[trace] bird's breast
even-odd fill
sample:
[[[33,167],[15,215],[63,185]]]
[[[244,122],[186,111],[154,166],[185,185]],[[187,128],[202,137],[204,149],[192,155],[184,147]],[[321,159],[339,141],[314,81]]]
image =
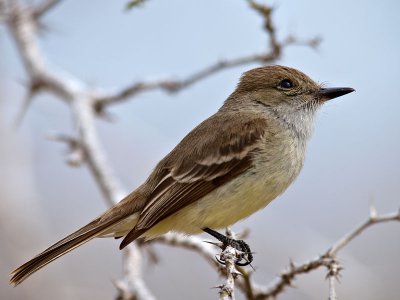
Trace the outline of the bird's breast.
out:
[[[257,152],[255,152],[253,160],[254,160],[255,170],[263,180],[265,185],[265,188],[269,190],[271,195],[277,196],[283,192],[294,180],[298,175],[302,168],[304,162],[306,147],[306,141],[298,138],[290,134],[290,132],[282,132],[281,134],[272,138],[265,139]]]
[[[254,153],[253,162],[253,167],[248,170],[234,179],[219,187],[209,194],[182,209],[173,215],[162,221],[148,232],[148,236],[154,236],[172,230],[183,232],[191,234],[201,232],[202,228],[207,227],[217,229],[229,226],[263,208],[284,191],[293,181],[299,173],[303,164],[305,148],[305,145],[298,141],[290,141],[285,137],[276,137],[275,141],[265,141],[258,150]]]

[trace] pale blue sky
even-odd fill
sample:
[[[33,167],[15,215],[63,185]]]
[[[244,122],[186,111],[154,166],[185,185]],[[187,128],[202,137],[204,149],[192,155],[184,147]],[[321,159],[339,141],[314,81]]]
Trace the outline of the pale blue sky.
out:
[[[318,52],[302,47],[288,47],[279,63],[298,68],[316,80],[332,86],[352,86],[357,92],[330,102],[320,112],[303,171],[296,182],[286,193],[264,210],[236,227],[251,229],[250,243],[256,251],[257,281],[268,282],[292,259],[299,262],[312,258],[323,251],[343,234],[366,218],[371,197],[381,213],[399,209],[400,179],[400,101],[397,89],[400,75],[400,25],[398,1],[281,1],[273,2],[277,8],[274,18],[281,38],[291,33],[301,38],[321,36],[323,40]],[[191,0],[149,1],[141,9],[125,12],[123,8],[127,1],[76,1],[65,1],[44,18],[51,31],[42,34],[41,45],[50,62],[82,79],[90,85],[117,89],[135,80],[165,78],[181,78],[221,58],[229,58],[262,51],[267,43],[260,18],[246,7],[245,1],[214,0],[198,1]],[[43,220],[39,222],[47,231],[36,230],[38,240],[31,240],[28,251],[19,254],[17,245],[9,265],[13,266],[100,213],[105,207],[89,173],[84,169],[70,169],[63,164],[63,147],[47,141],[42,137],[49,131],[73,132],[70,115],[65,105],[49,96],[42,96],[34,102],[19,130],[11,134],[10,125],[22,100],[23,88],[19,83],[25,76],[9,35],[1,28],[0,33],[2,108],[3,144],[13,154],[24,151],[18,160],[12,163],[12,157],[3,156],[0,163],[13,170],[15,178],[27,178],[16,184],[20,190],[31,189],[33,193],[19,201],[34,201]],[[145,93],[110,110],[118,118],[115,123],[98,122],[103,144],[118,175],[128,189],[134,188],[144,180],[156,162],[164,155],[193,127],[216,110],[234,88],[241,73],[252,66],[244,66],[219,73],[176,95],[168,95],[161,92]],[[375,228],[346,249],[341,255],[345,269],[338,292],[343,299],[376,299],[383,294],[385,299],[396,299],[400,291],[396,278],[400,277],[398,254],[400,250],[399,223]],[[37,299],[53,298],[88,297],[101,282],[100,299],[109,299],[115,292],[110,280],[119,276],[117,245],[114,241],[100,241],[87,246],[38,274],[18,290],[11,290],[1,283],[0,289],[11,299],[19,299],[50,276],[54,287],[51,295],[41,290]],[[205,273],[199,284],[188,280],[186,286],[195,287],[198,299],[215,297],[215,291],[208,288],[220,281],[217,277],[206,276],[211,272],[200,260],[181,251],[168,251],[162,265],[150,268],[146,275],[157,294],[173,299],[177,289],[163,280],[164,275],[176,284],[184,281],[178,269],[187,270],[192,261],[196,261],[195,271]],[[322,271],[316,275],[306,276],[297,283],[298,288],[287,293],[280,299],[327,299],[327,285]],[[82,283],[71,274],[81,272],[88,282]],[[188,299],[192,290],[184,289],[180,295]],[[90,255],[94,250],[98,253],[94,259]],[[93,267],[97,275],[92,279]],[[172,275],[169,268],[178,271]]]

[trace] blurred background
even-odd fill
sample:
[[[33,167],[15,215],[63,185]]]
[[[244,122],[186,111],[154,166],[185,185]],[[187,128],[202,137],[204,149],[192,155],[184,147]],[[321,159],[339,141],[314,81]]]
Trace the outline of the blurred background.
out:
[[[316,80],[331,86],[351,86],[356,92],[328,103],[319,114],[303,171],[289,190],[266,208],[233,228],[237,231],[250,228],[249,243],[255,252],[255,279],[262,284],[270,282],[291,260],[301,263],[320,254],[347,232],[366,219],[372,201],[380,213],[398,210],[400,202],[400,98],[397,91],[400,74],[400,20],[398,16],[400,2],[394,0],[374,1],[328,1],[306,0],[302,1],[272,1],[276,9],[274,15],[278,38],[293,34],[300,38],[323,37],[317,52],[306,47],[288,47],[279,63],[300,69]],[[0,29],[0,197],[0,295],[2,299],[113,299],[116,293],[113,283],[121,275],[121,256],[118,250],[119,241],[108,239],[96,240],[53,263],[15,289],[8,285],[8,274],[15,267],[102,212],[107,206],[87,168],[71,168],[64,163],[65,145],[49,141],[44,137],[50,132],[75,133],[69,109],[62,101],[46,94],[35,99],[17,130],[13,125],[24,99],[26,75],[10,35],[2,25]],[[119,88],[141,79],[181,78],[222,58],[231,58],[263,51],[267,44],[261,18],[243,1],[216,0],[188,0],[150,1],[139,9],[124,11],[127,1],[71,1],[63,1],[43,18],[49,30],[41,35],[41,46],[49,61],[92,85]],[[97,121],[103,145],[117,175],[129,190],[141,184],[154,166],[193,127],[217,110],[235,86],[240,74],[256,64],[226,70],[174,95],[150,91],[111,108],[116,122]],[[340,299],[398,299],[400,271],[400,223],[375,225],[340,252],[339,259],[344,268],[337,290]],[[158,265],[147,264],[145,280],[159,299],[217,299],[216,289],[210,289],[222,280],[198,255],[180,249],[156,246],[161,259]],[[287,290],[279,299],[327,299],[328,293],[325,268],[298,278],[295,288]]]

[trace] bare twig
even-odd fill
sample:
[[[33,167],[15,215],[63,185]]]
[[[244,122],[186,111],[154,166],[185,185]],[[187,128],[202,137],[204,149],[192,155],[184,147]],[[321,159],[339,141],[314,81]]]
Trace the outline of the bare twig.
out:
[[[375,224],[383,223],[393,221],[400,221],[400,211],[378,216],[376,213],[374,208],[371,208],[370,216],[367,220],[355,228],[354,230],[347,234],[338,241],[327,251],[326,256],[334,256],[345,246],[369,227]]]
[[[136,96],[141,93],[149,91],[160,90],[172,93],[174,92],[178,92],[218,72],[233,67],[254,63],[266,63],[275,61],[278,57],[275,53],[263,53],[259,54],[254,54],[232,59],[219,61],[209,66],[190,75],[185,79],[180,80],[176,79],[172,79],[155,81],[142,81],[136,82],[128,86],[117,92],[105,92],[96,97],[95,98],[95,102],[96,110],[101,111],[105,106],[127,100],[128,98]],[[316,44],[315,39],[308,41],[300,41],[293,39],[289,39],[284,45],[291,45],[296,44],[307,45]]]
[[[270,299],[275,298],[284,291],[286,287],[290,287],[298,275],[308,273],[323,266],[328,269],[327,278],[329,280],[330,296],[333,300],[336,296],[335,285],[335,281],[340,274],[341,268],[336,259],[336,254],[353,239],[369,227],[376,224],[393,221],[400,221],[400,211],[380,216],[372,213],[368,220],[364,222],[351,232],[340,239],[329,249],[325,253],[314,259],[308,262],[298,265],[291,262],[287,270],[283,272],[277,279],[268,286],[261,286],[253,282],[251,278],[251,274],[245,268],[239,267],[237,268],[241,275],[236,281],[237,285],[245,294],[247,299]],[[149,242],[159,242],[173,246],[177,246],[194,251],[202,255],[212,266],[216,267],[219,272],[225,276],[228,274],[214,258],[215,253],[209,245],[202,243],[202,241],[196,237],[191,237],[187,238],[181,235],[172,234],[168,234]]]
[[[216,253],[215,248],[211,243],[205,242],[197,236],[187,236],[175,233],[168,233],[145,242],[143,245],[146,246],[150,245],[154,243],[168,245],[174,247],[178,247],[192,251],[196,252],[200,255],[222,276],[227,277],[226,268],[217,261],[215,257]],[[253,299],[254,291],[253,292],[254,285],[251,279],[252,272],[247,270],[243,267],[237,267],[237,269],[242,275],[236,279],[236,284],[244,294],[248,295],[248,299]]]
[[[219,260],[224,262],[225,264],[226,283],[221,285],[220,286],[220,299],[227,300],[231,299],[234,300],[235,298],[235,280],[240,274],[236,269],[235,261],[240,254],[238,250],[230,246],[223,250],[220,256]],[[230,227],[226,227],[226,236],[232,239],[236,238],[235,234]]]
[[[89,167],[103,193],[108,201],[109,205],[113,205],[125,196],[126,194],[117,180],[107,162],[98,138],[94,120],[95,118],[91,105],[90,98],[86,98],[85,95],[77,95],[77,98],[71,103],[80,138],[79,139],[84,150],[86,159]]]
[[[218,287],[220,289],[219,294],[221,300],[235,300],[235,295],[234,291],[235,289],[235,279],[240,273],[236,270],[235,263],[236,260],[239,255],[238,250],[230,246],[225,248],[220,255],[220,260],[224,261],[225,265],[226,275],[226,282]]]
[[[178,80],[171,80],[147,81],[137,82],[132,84],[118,92],[114,93],[113,92],[105,93],[95,98],[95,102],[97,106],[103,106],[118,102],[123,101],[130,97],[134,97],[140,93],[153,90],[161,90],[172,93],[173,92],[177,92],[186,88],[224,69],[246,64],[257,62],[261,62],[268,58],[263,54],[256,54],[233,59],[220,61],[209,66],[190,75],[186,79]]]
[[[330,263],[327,259],[318,257],[318,259],[312,260],[297,266],[291,261],[287,270],[282,272],[276,280],[266,287],[260,287],[256,294],[256,299],[270,299],[268,298],[274,299],[279,294],[283,292],[286,287],[292,286],[292,282],[298,275],[310,272],[322,266],[326,266]]]
[[[36,89],[44,91],[52,92],[71,105],[78,128],[79,138],[81,144],[85,152],[88,164],[109,204],[119,201],[125,194],[120,187],[120,185],[105,160],[105,156],[99,143],[96,130],[94,126],[94,112],[92,108],[92,103],[91,92],[87,89],[85,85],[71,75],[67,75],[60,71],[51,70],[49,66],[45,63],[44,57],[36,39],[35,24],[33,10],[13,2],[9,27],[16,42],[27,71],[31,79],[31,82],[35,82]]]
[[[264,29],[269,39],[269,49],[263,53],[246,55],[246,56],[218,61],[192,74],[181,80],[175,79],[152,81],[142,81],[136,82],[116,92],[103,93],[95,98],[95,106],[97,111],[101,111],[107,105],[120,102],[132,97],[136,96],[140,93],[155,90],[161,90],[172,93],[180,91],[216,73],[229,68],[254,63],[259,63],[264,64],[271,63],[277,60],[280,56],[285,47],[292,45],[299,45],[308,46],[315,49],[320,43],[320,38],[315,38],[307,40],[300,40],[290,35],[281,42],[276,38],[275,28],[272,17],[273,8],[267,5],[262,5],[250,0],[247,0],[251,8],[260,13],[264,20]]]
[[[17,128],[22,122],[22,121],[24,118],[28,109],[34,98],[35,94],[30,90],[29,90],[24,99],[23,103],[17,116],[15,120],[14,125]]]
[[[335,286],[339,276],[339,273],[341,270],[342,269],[337,261],[333,260],[332,260],[328,267],[328,271],[327,278],[329,282],[329,300],[337,300],[336,290]]]
[[[59,1],[49,1],[37,8],[25,6],[12,0],[7,23],[11,33],[14,38],[31,82],[35,83],[41,90],[53,93],[70,105],[77,127],[79,137],[75,141],[84,152],[84,156],[89,167],[110,206],[114,204],[122,198],[125,193],[118,182],[107,162],[98,138],[94,123],[95,113],[93,109],[92,92],[79,80],[58,70],[52,70],[46,63],[42,52],[38,45],[36,34],[36,18],[46,12]],[[123,281],[119,286],[121,295],[129,295],[133,298],[146,300],[154,298],[140,276],[140,253],[134,244],[124,252],[123,263],[125,268]],[[130,273],[128,268],[134,265],[136,274]]]
[[[338,276],[341,269],[336,260],[336,256],[338,252],[356,237],[372,225],[394,221],[400,221],[400,211],[379,216],[374,214],[371,214],[367,221],[364,222],[348,234],[347,234],[337,242],[323,254],[315,259],[297,266],[291,262],[287,271],[282,272],[280,276],[271,284],[266,288],[262,288],[257,292],[256,299],[265,299],[274,298],[283,291],[286,287],[291,286],[293,281],[298,275],[310,272],[322,266],[328,267],[328,277],[330,285],[330,294],[335,296],[334,285],[334,279]]]
[[[115,284],[117,288],[119,293],[116,299],[119,300],[128,300],[137,299],[138,294],[140,299],[155,300],[154,296],[150,293],[145,283],[142,278],[142,269],[141,262],[142,264],[141,254],[139,249],[136,243],[131,243],[124,249],[123,254],[124,258],[123,271],[123,279],[116,281]]]
[[[50,140],[65,143],[68,147],[70,149],[68,149],[66,161],[70,166],[75,167],[79,167],[84,162],[85,158],[84,150],[83,149],[79,140],[73,137],[68,136],[64,134],[56,133],[52,133],[47,135],[47,138]]]
[[[199,237],[195,236],[187,236],[176,233],[167,233],[167,234],[160,236],[148,241],[146,241],[144,245],[149,245],[153,243],[159,243],[171,246],[175,246],[183,248],[189,250],[194,251],[202,256],[210,265],[214,267],[220,271],[222,270],[221,266],[215,259],[215,252],[210,244],[203,242]]]
[[[247,0],[251,8],[255,9],[264,19],[264,29],[268,36],[268,51],[217,62],[196,72],[181,80],[140,81],[132,84],[118,92],[98,92],[99,89],[91,89],[80,80],[59,70],[50,68],[46,61],[37,41],[37,23],[39,18],[61,1],[57,0],[48,0],[35,7],[23,5],[15,0],[10,1],[0,0],[0,17],[5,20],[17,45],[31,84],[27,100],[38,91],[52,92],[71,107],[77,129],[77,137],[55,136],[56,140],[67,143],[74,153],[80,153],[76,161],[85,161],[96,180],[109,205],[116,203],[125,193],[109,166],[101,146],[94,123],[95,117],[102,113],[105,106],[125,100],[142,92],[159,89],[169,92],[178,92],[224,69],[251,63],[271,63],[280,57],[285,47],[291,45],[304,45],[314,48],[319,45],[319,38],[302,41],[290,35],[281,41],[277,39],[276,32],[272,17],[273,9],[266,5],[262,5],[252,0]],[[375,224],[392,221],[400,221],[400,212],[379,216],[372,209],[369,219],[337,242],[322,255],[311,261],[298,265],[290,263],[288,270],[284,271],[275,282],[266,287],[260,286],[252,281],[250,272],[240,267],[236,268],[242,275],[235,280],[237,273],[234,263],[236,252],[228,247],[222,254],[227,265],[223,268],[215,259],[215,254],[210,245],[204,243],[196,237],[185,237],[174,234],[168,234],[152,241],[190,249],[200,254],[217,270],[227,278],[226,282],[221,288],[220,298],[233,299],[235,285],[243,291],[248,299],[261,299],[274,298],[290,286],[298,275],[310,272],[322,266],[327,267],[330,290],[330,299],[336,299],[335,281],[340,272],[341,268],[335,257],[338,252],[367,228]],[[141,256],[136,244],[131,244],[124,253],[124,278],[116,282],[119,292],[118,299],[154,299],[141,277]]]
[[[60,0],[46,0],[43,2],[34,9],[34,16],[35,18],[39,18],[53,8],[62,1]]]

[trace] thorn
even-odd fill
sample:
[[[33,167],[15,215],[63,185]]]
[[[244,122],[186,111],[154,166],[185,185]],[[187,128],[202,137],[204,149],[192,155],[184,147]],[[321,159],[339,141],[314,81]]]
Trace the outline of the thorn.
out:
[[[215,259],[222,265],[225,265],[226,264],[224,260],[221,259],[221,254],[218,258],[218,255],[215,255]]]
[[[284,283],[288,285],[288,286],[292,286],[292,278],[290,274],[285,273],[281,273],[280,276],[280,277]]]
[[[75,167],[79,167],[85,159],[85,153],[78,139],[68,136],[64,134],[52,133],[51,133],[46,136],[48,140],[50,140],[65,143],[68,147],[66,162],[69,165]]]
[[[224,244],[221,242],[204,241],[203,241],[204,242],[215,246],[221,249],[223,249]]]
[[[69,165],[73,167],[80,167],[82,164],[84,160],[85,154],[84,156],[84,152],[81,147],[76,147],[75,149],[71,150],[71,152],[67,155],[66,162]]]
[[[143,248],[149,259],[150,263],[154,264],[158,264],[160,261],[161,260],[157,252],[154,247],[150,244],[148,246],[147,244],[145,248],[144,246]]]
[[[292,271],[295,269],[295,265],[292,259],[290,257],[289,267],[291,272]]]
[[[219,284],[221,285],[214,286],[209,289],[223,289],[224,287],[224,285],[223,284]]]
[[[340,282],[339,277],[341,276],[340,272],[344,269],[343,268],[339,263],[338,261],[334,260],[333,260],[328,264],[327,269],[328,267],[328,272],[326,276],[326,279],[330,278],[328,277],[333,277],[339,282]]]
[[[147,0],[130,0],[126,5],[125,9],[128,11],[132,9],[133,8],[135,8],[143,5],[146,1]]]
[[[19,111],[14,122],[14,128],[17,129],[18,129],[21,124],[32,101],[34,97],[34,95],[29,91],[27,95],[25,97],[23,101],[23,103],[20,110]]]
[[[237,277],[242,275],[243,274],[239,272],[235,270],[230,273],[234,276],[235,280]]]
[[[110,123],[114,123],[117,119],[116,115],[109,112],[103,111],[102,113],[98,114],[99,118],[100,118]]]
[[[284,41],[288,44],[294,43],[296,40],[294,36],[290,34],[286,37],[286,41]]]
[[[230,298],[232,297],[232,293],[233,293],[232,289],[224,284],[223,284],[219,287],[220,291],[219,293],[221,294],[225,294]]]
[[[256,272],[256,270],[254,266],[250,263],[249,266],[251,267],[254,272]]]
[[[225,232],[225,233],[228,238],[235,239],[235,234],[233,232],[231,227],[226,227]]]
[[[238,233],[236,234],[237,238],[243,240],[249,237],[250,233],[250,232],[249,228],[246,228],[244,229]]]
[[[116,119],[115,115],[110,113],[111,112],[106,111],[105,106],[100,102],[95,102],[92,107],[93,111],[94,111],[95,115],[102,119],[111,123],[111,122],[115,122],[117,118]]]
[[[161,87],[163,88],[170,93],[174,93],[178,91],[178,90],[182,88],[182,84],[178,81],[174,81],[170,80],[169,81],[165,81],[161,83]]]
[[[43,82],[34,78],[33,78],[29,84],[25,82],[20,82],[23,86],[27,87],[28,91],[28,92],[23,101],[23,103],[21,109],[18,114],[14,123],[14,126],[16,130],[20,125],[31,103],[36,95],[40,92],[43,87]]]
[[[372,203],[370,206],[370,219],[375,219],[377,216],[377,211],[374,205]]]
[[[120,293],[126,290],[126,285],[123,281],[119,280],[112,279],[112,283],[114,286]]]

